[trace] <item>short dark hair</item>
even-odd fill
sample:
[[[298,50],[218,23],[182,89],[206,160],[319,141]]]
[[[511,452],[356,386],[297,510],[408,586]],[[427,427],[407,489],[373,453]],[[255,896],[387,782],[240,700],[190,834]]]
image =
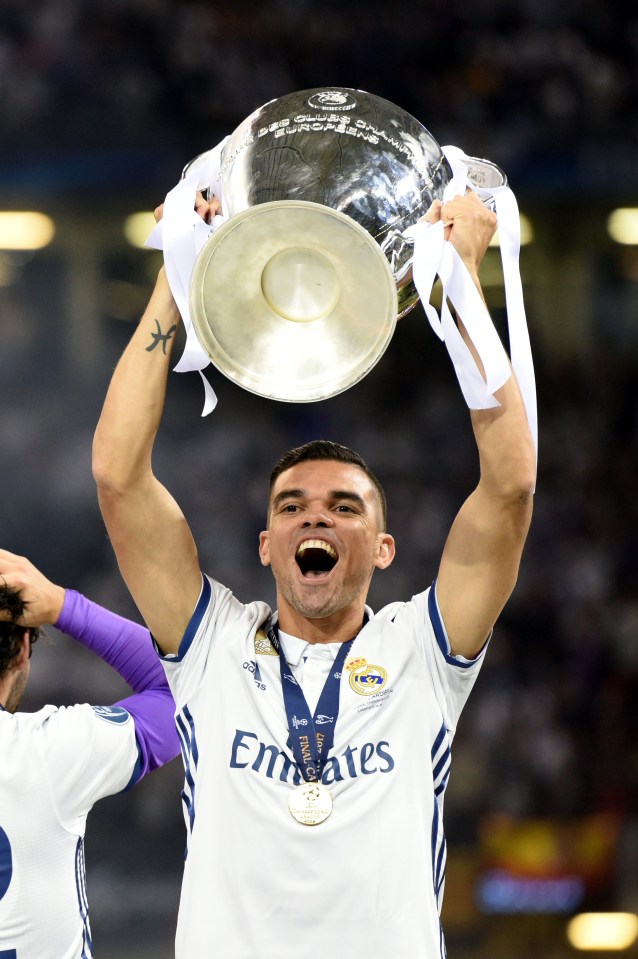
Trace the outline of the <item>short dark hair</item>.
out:
[[[0,676],[4,675],[11,663],[19,653],[21,646],[21,640],[26,630],[29,634],[30,648],[36,642],[40,632],[39,628],[23,626],[18,622],[23,616],[26,604],[19,591],[10,586],[0,586],[0,610],[10,613],[10,619],[6,621],[0,621]]]
[[[383,531],[387,530],[387,504],[385,492],[379,480],[360,455],[346,446],[327,440],[313,440],[301,446],[291,449],[276,462],[271,472],[269,487],[269,503],[277,479],[282,473],[301,462],[324,460],[339,462],[356,466],[364,472],[377,492],[379,498]]]

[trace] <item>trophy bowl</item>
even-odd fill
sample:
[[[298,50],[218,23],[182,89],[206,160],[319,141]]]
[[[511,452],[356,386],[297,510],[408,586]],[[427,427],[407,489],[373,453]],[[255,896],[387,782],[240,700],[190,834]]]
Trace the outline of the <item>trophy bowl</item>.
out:
[[[295,402],[309,402],[335,395],[360,380],[379,360],[391,340],[396,324],[419,300],[412,278],[413,243],[405,234],[443,194],[452,177],[451,167],[434,137],[417,119],[385,99],[359,90],[337,87],[309,89],[285,95],[258,108],[237,127],[222,147],[218,179],[204,188],[219,197],[226,221],[206,242],[195,263],[190,284],[190,310],[197,337],[213,363],[226,375],[246,389],[270,398]],[[475,161],[471,174],[479,183],[505,177],[490,161]],[[182,176],[207,163],[208,152],[189,162]]]

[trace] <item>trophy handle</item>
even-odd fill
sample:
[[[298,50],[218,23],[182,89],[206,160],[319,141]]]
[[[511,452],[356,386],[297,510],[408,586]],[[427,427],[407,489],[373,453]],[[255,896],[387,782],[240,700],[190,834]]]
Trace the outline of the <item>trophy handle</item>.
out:
[[[503,187],[508,185],[507,177],[503,170],[497,165],[491,161],[481,158],[469,157],[465,156],[464,161],[467,165],[468,171],[468,179],[475,188],[479,189],[483,188],[492,189],[499,187]],[[495,201],[493,196],[483,198],[484,205],[493,212],[495,212]]]

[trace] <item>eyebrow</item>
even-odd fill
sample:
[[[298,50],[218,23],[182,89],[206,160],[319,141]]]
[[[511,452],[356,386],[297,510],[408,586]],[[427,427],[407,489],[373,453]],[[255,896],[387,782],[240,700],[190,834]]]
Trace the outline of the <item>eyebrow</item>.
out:
[[[332,501],[349,501],[357,505],[363,512],[367,511],[367,507],[364,499],[358,494],[352,491],[346,490],[331,490],[328,494],[328,499]],[[273,499],[271,508],[276,509],[284,501],[290,499],[302,499],[307,496],[307,491],[299,488],[293,488],[280,491]]]

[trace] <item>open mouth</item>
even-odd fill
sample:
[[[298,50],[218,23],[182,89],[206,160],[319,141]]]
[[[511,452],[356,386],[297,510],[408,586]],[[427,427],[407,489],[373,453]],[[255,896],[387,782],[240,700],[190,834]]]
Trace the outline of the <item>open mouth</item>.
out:
[[[303,575],[308,577],[320,575],[331,571],[338,561],[338,554],[332,545],[322,540],[307,540],[300,545],[295,558],[298,565]]]

